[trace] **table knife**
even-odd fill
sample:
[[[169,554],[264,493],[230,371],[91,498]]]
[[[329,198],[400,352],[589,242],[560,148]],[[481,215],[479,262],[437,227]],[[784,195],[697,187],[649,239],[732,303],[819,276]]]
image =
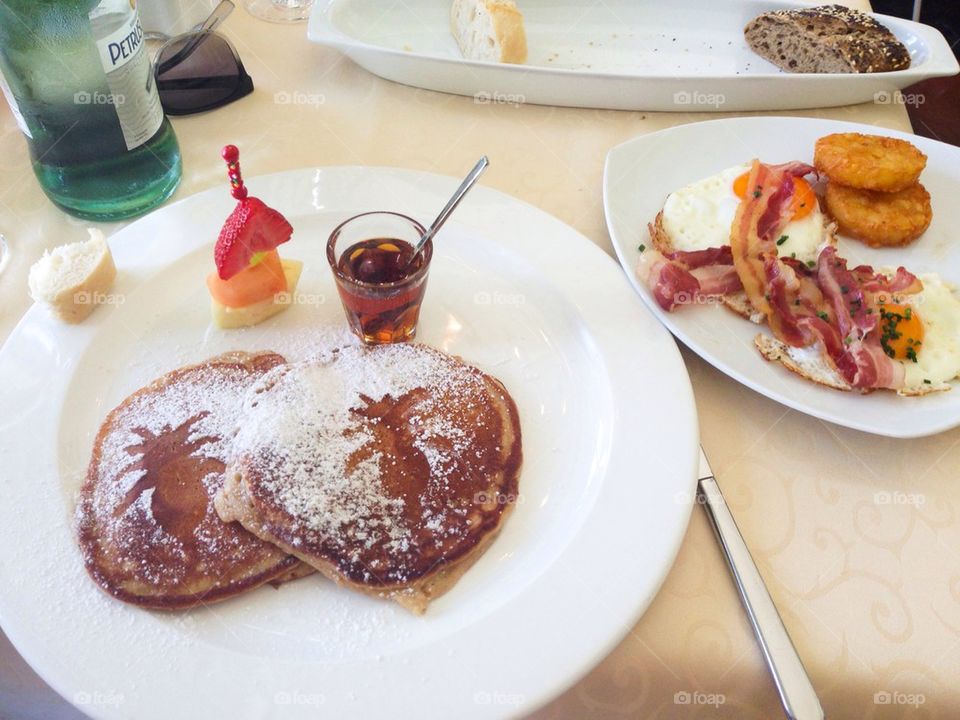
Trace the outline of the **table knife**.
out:
[[[706,511],[719,542],[767,665],[771,673],[786,715],[791,720],[817,720],[825,717],[815,691],[778,612],[724,499],[701,446],[698,485],[698,497]]]

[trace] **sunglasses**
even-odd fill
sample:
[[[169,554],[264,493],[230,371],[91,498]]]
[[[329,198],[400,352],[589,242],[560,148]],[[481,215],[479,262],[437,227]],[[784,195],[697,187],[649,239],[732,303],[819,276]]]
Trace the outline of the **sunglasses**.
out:
[[[165,113],[169,115],[188,115],[216,109],[250,94],[254,88],[252,78],[247,74],[237,52],[228,40],[214,31],[235,8],[231,0],[223,0],[197,29],[167,40],[156,54],[153,77]]]

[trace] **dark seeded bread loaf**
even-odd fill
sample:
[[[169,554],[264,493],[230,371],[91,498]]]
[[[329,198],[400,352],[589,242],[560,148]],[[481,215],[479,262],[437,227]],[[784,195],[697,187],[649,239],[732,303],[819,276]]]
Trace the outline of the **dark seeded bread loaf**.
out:
[[[788,72],[828,73],[861,73],[894,71],[909,68],[911,60],[907,49],[887,28],[865,13],[839,5],[827,5],[813,8],[775,11],[763,14],[751,21],[744,30],[747,42],[756,53]]]

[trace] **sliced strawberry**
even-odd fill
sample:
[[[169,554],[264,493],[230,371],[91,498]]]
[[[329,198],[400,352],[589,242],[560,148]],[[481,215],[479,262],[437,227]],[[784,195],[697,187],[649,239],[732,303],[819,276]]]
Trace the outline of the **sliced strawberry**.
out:
[[[292,227],[282,214],[269,207],[257,198],[249,197],[239,201],[235,209],[224,223],[215,248],[215,261],[219,277],[223,280],[228,280],[249,266],[255,253],[274,251],[279,245],[288,241],[293,231]]]

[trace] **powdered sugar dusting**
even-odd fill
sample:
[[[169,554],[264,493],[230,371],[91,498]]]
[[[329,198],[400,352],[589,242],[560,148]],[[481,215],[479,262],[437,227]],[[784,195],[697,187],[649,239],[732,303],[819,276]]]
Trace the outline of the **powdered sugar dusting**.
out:
[[[317,360],[280,367],[264,376],[248,393],[235,442],[236,465],[244,471],[252,493],[262,502],[281,511],[288,521],[277,536],[293,545],[333,559],[350,578],[365,582],[402,582],[425,570],[425,565],[472,543],[478,520],[476,497],[500,468],[499,444],[502,428],[497,411],[490,405],[486,381],[480,372],[426,346],[403,344],[369,349],[354,345],[320,353]]]
[[[108,417],[77,512],[87,563],[106,566],[108,575],[119,573],[124,579],[159,587],[176,585],[206,571],[255,557],[266,547],[261,541],[221,522],[210,501],[223,484],[223,470],[236,417],[245,393],[260,372],[239,363],[204,364],[177,371],[130,397]],[[274,355],[267,368],[282,359]]]

